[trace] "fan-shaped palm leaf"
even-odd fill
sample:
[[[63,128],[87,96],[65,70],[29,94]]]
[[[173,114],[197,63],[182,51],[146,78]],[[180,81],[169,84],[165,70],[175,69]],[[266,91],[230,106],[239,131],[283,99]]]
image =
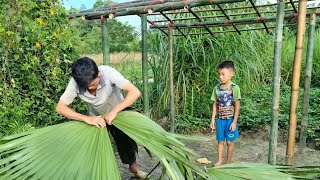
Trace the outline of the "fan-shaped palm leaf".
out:
[[[57,125],[34,130],[26,133],[5,137],[1,139],[0,152],[1,157],[0,164],[0,171],[3,175],[0,179],[77,179],[99,179],[103,180],[110,179],[119,180],[121,179],[110,140],[104,128],[97,128],[81,122],[74,121]]]
[[[143,115],[136,112],[128,111],[120,112],[117,117],[113,121],[113,125],[120,129],[139,144],[145,147],[159,158],[164,166],[166,167],[168,175],[172,179],[185,179],[188,177],[189,180],[194,178],[191,172],[191,169],[198,174],[205,178],[209,178],[206,173],[202,170],[194,163],[189,160],[189,157],[193,157],[198,156],[193,151],[185,146],[182,142],[178,141],[175,137],[176,135],[166,132],[163,128],[147,117]],[[177,166],[181,166],[178,169]]]

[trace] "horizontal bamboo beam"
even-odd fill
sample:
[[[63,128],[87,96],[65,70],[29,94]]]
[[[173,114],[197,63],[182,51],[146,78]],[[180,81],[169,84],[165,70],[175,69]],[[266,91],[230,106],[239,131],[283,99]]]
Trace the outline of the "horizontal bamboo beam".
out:
[[[222,21],[202,22],[198,22],[180,23],[176,23],[171,25],[171,27],[176,28],[176,27],[183,28],[202,28],[205,26],[203,25],[210,26],[217,26],[221,27],[228,26],[232,26],[232,22],[233,23],[236,25],[256,24],[261,23],[262,19],[265,22],[273,22],[276,20],[276,16],[270,16],[272,17],[256,18],[246,18],[233,20],[227,21]],[[293,14],[288,14],[284,16],[285,20],[289,20],[293,19],[297,17],[297,14],[295,13],[291,13]],[[161,25],[150,25],[150,27],[151,29],[156,28],[168,28],[167,24]],[[307,13],[307,16],[310,16],[311,13]]]
[[[152,10],[153,12],[157,12],[173,10],[182,9],[186,7],[186,6],[191,7],[206,6],[204,5],[220,4],[227,3],[242,2],[246,0],[213,0],[215,1],[209,0],[196,0],[180,1],[174,0],[174,2],[169,2],[161,4],[152,4],[152,0],[149,5],[144,6],[123,8],[115,9],[117,7],[104,11],[88,12],[72,14],[66,16],[70,19],[78,17],[83,17],[86,19],[90,20],[95,19],[100,19],[102,15],[108,17],[112,13],[114,17],[131,15],[144,14],[148,13],[148,11]]]

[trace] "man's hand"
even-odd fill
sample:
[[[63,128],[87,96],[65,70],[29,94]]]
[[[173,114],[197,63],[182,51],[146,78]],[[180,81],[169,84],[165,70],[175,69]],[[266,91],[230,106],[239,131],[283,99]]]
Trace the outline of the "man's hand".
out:
[[[233,122],[230,126],[229,130],[232,132],[236,130],[236,122]]]
[[[210,125],[211,131],[212,133],[215,129],[215,121],[211,121]]]
[[[112,112],[112,111],[108,114],[106,114],[108,115],[104,118],[107,124],[111,125],[113,123],[111,123],[113,119],[117,116],[117,113],[116,112]]]
[[[96,116],[92,117],[88,117],[86,121],[84,121],[88,124],[93,125],[99,128],[102,127],[106,127],[106,124],[104,120],[101,116]]]

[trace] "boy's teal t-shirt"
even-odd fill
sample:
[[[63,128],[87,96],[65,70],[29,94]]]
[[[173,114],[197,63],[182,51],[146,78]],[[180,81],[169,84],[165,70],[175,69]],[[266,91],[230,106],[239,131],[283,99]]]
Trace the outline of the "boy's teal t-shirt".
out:
[[[241,95],[239,86],[233,83],[231,83],[231,85],[226,89],[221,89],[220,86],[222,84],[216,85],[212,93],[211,100],[216,101],[217,103],[217,117],[221,119],[230,119],[234,117],[234,111],[235,101],[239,100],[241,99]]]

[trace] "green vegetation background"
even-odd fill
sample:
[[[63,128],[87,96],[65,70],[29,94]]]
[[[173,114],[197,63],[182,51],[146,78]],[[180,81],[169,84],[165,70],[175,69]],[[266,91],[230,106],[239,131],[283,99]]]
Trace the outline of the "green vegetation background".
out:
[[[66,120],[55,113],[55,106],[69,79],[70,64],[82,54],[101,53],[101,34],[99,21],[85,21],[78,19],[69,21],[66,17],[66,11],[62,6],[60,1],[54,0],[37,1],[22,0],[18,1],[2,0],[0,4],[0,77],[0,133],[6,135],[63,122]],[[175,100],[176,104],[176,124],[179,132],[201,131],[208,126],[211,116],[211,103],[210,98],[213,86],[219,82],[217,78],[216,67],[221,60],[229,59],[234,61],[236,65],[236,76],[233,81],[241,87],[242,93],[241,110],[239,123],[242,130],[251,129],[258,130],[270,124],[271,119],[272,85],[272,77],[274,38],[272,33],[268,34],[263,31],[244,32],[240,35],[232,33],[217,35],[216,37],[206,36],[175,39],[174,64]],[[155,29],[149,32],[148,50],[150,54],[149,65],[149,78],[153,80],[149,85],[150,105],[153,119],[166,119],[169,113],[168,74],[168,47],[167,38]],[[285,28],[282,56],[281,81],[281,87],[280,128],[286,130],[288,125],[292,74],[295,44],[295,29]],[[316,30],[311,89],[308,133],[310,141],[320,141],[320,71],[320,31],[317,25]],[[110,52],[126,52],[139,51],[141,46],[138,34],[132,26],[111,19],[109,24],[110,36]],[[141,76],[141,62],[119,62],[113,65],[141,89],[142,85]],[[72,106],[82,113],[86,113],[86,107],[83,103],[77,102]],[[302,91],[301,89],[298,111],[298,120],[301,120]],[[142,111],[142,97],[134,106],[137,111]],[[300,87],[303,87],[304,77],[302,72]],[[305,54],[302,68],[305,69]]]

